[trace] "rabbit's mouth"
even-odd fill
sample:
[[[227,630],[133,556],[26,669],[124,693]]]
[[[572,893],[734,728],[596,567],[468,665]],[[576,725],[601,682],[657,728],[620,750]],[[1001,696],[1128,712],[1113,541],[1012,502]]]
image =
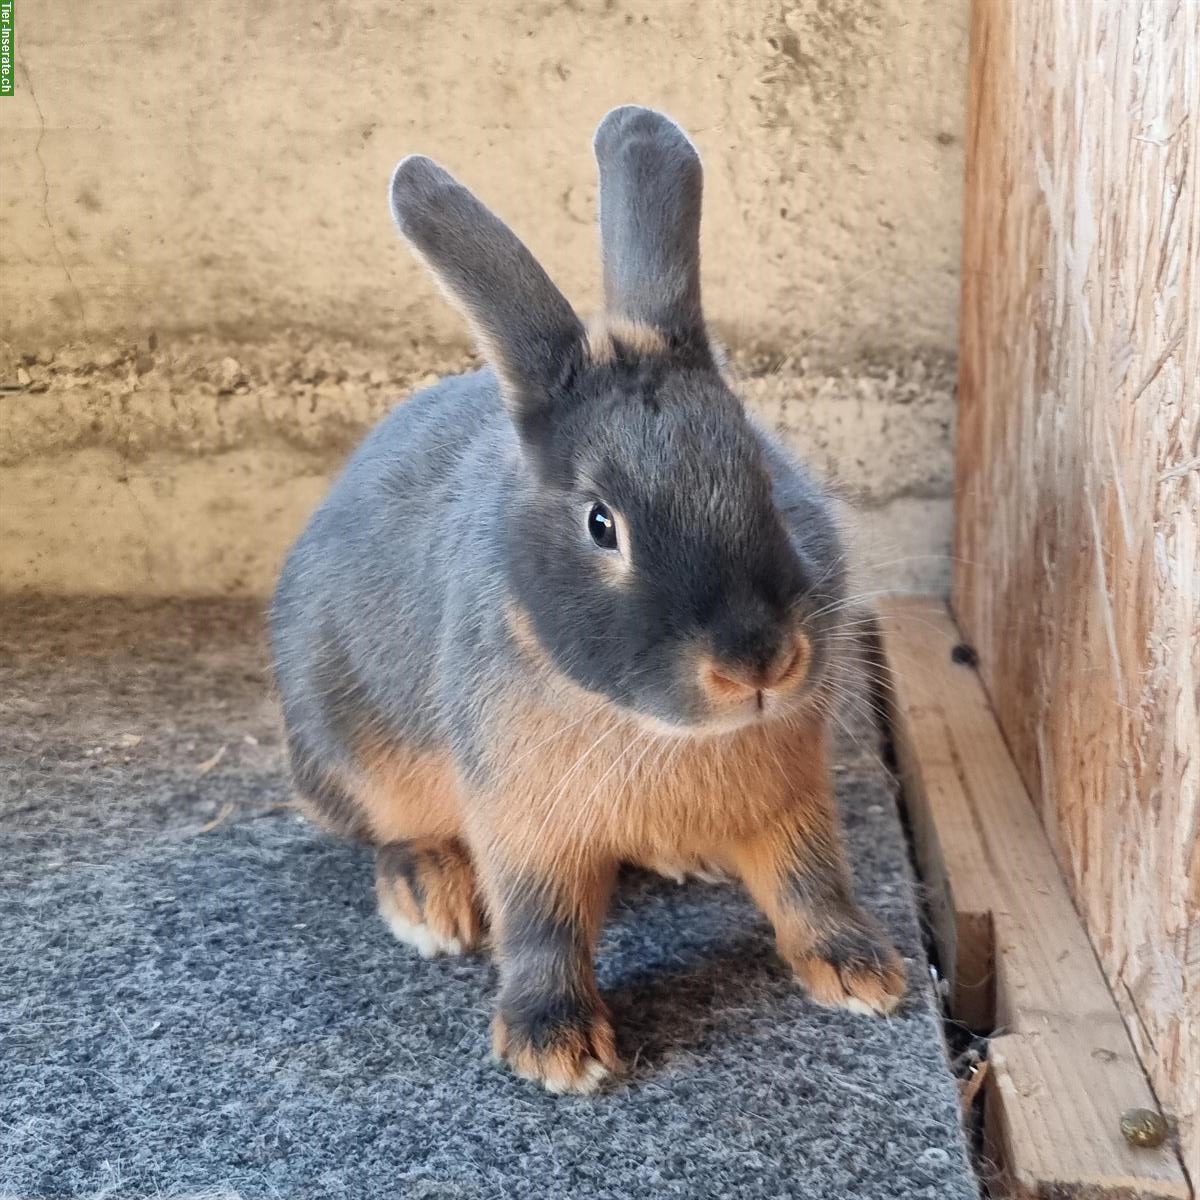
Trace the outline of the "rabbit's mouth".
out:
[[[683,740],[702,740],[729,735],[770,724],[792,721],[818,707],[817,693],[806,680],[795,687],[782,691],[767,689],[754,689],[736,698],[729,698],[718,706],[706,706],[694,716],[671,718],[637,709],[631,711],[634,721],[646,731],[660,736]]]

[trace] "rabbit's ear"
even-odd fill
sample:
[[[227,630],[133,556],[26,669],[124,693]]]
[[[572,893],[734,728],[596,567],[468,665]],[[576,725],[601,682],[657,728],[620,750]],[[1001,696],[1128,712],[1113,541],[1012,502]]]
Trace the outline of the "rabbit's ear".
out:
[[[556,388],[582,350],[584,330],[572,308],[528,250],[513,233],[468,190],[431,159],[414,155],[399,162],[391,181],[391,211],[398,228],[430,270],[436,281],[469,319],[483,352],[500,376],[507,401],[519,418],[543,415]]]
[[[627,106],[611,110],[599,125],[594,140],[600,187],[599,215],[606,311],[609,317],[656,330],[676,354],[707,365],[712,361],[701,309],[699,238],[702,190],[702,166],[696,150],[681,129],[665,115],[641,107]]]

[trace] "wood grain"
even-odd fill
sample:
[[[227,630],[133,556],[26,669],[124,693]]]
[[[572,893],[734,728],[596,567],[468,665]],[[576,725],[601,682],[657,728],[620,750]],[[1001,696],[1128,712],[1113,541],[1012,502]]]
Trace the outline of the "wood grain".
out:
[[[1193,1181],[1200,1176],[1200,181],[1200,0],[975,0],[972,35],[963,272],[954,610],[979,655],[982,675],[1021,774],[1029,787],[1143,1062],[1163,1103],[1178,1122]]]
[[[1153,1107],[1154,1099],[1042,827],[974,669],[953,663],[951,653],[960,636],[943,602],[929,600],[889,600],[880,611],[891,680],[892,723],[900,769],[923,877],[950,915],[935,931],[953,1015],[992,1036],[987,1107],[989,1139],[1017,1197],[1060,1200],[1181,1200],[1191,1194],[1174,1149],[1142,1150],[1129,1147],[1120,1132],[1120,1115],[1129,1107]],[[990,990],[973,975],[983,962],[991,964]],[[974,944],[982,930],[991,945]]]

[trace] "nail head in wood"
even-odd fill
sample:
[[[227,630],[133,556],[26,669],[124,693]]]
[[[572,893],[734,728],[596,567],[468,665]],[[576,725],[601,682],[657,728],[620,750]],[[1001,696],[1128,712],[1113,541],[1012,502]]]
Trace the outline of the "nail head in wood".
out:
[[[1120,1120],[1121,1131],[1127,1142],[1134,1146],[1144,1148],[1156,1148],[1162,1145],[1167,1135],[1167,1125],[1165,1119],[1155,1110],[1138,1107],[1129,1109],[1122,1113]]]

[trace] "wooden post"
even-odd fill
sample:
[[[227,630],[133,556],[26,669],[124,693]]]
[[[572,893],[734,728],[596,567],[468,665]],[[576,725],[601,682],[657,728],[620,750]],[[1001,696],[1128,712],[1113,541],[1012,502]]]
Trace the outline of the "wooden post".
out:
[[[1166,1111],[1175,1118],[1193,1185],[1200,1181],[1200,174],[1200,0],[974,0],[963,277],[954,609],[979,654],[980,670],[1009,745],[1035,801],[1144,1066]]]

